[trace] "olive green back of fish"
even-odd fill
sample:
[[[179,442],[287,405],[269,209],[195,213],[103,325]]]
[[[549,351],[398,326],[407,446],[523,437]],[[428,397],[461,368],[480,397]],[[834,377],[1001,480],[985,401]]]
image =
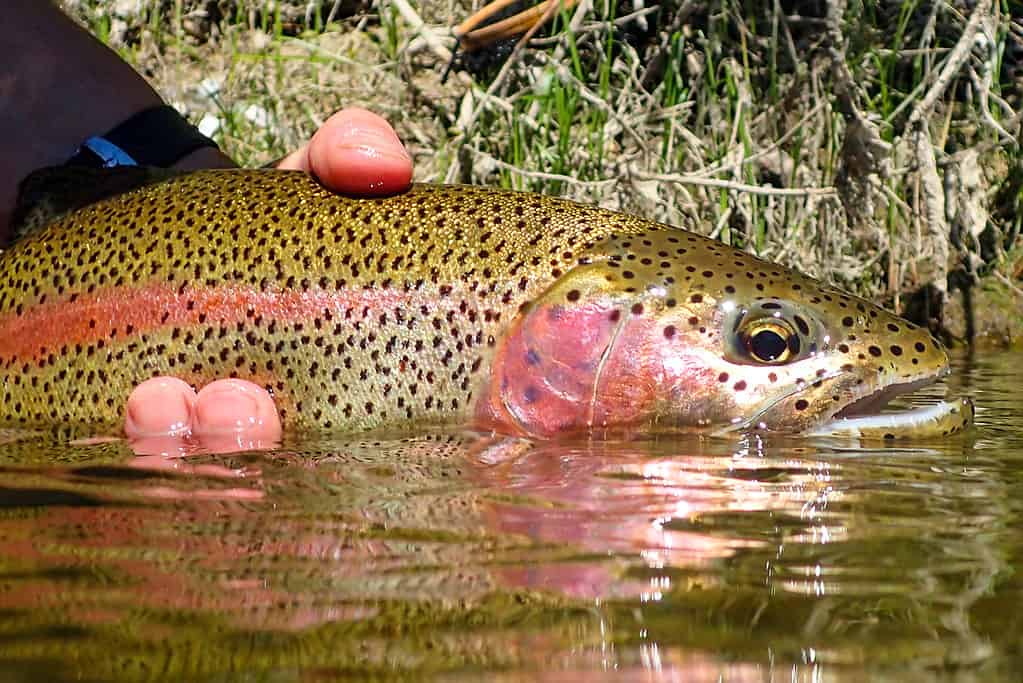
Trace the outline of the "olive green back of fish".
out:
[[[539,295],[568,269],[590,259],[595,246],[612,234],[630,234],[657,227],[641,219],[537,195],[458,186],[418,186],[396,197],[358,200],[333,195],[303,173],[259,171],[206,171],[166,180],[87,207],[36,231],[0,256],[0,420],[10,423],[119,422],[127,395],[136,383],[154,375],[172,374],[198,385],[222,376],[248,378],[272,390],[287,426],[353,430],[400,424],[459,420],[467,416],[483,382],[497,341],[521,305]]]

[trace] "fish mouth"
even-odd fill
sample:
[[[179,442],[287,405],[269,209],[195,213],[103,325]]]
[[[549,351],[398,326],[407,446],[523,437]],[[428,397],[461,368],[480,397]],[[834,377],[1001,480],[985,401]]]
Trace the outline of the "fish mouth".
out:
[[[934,384],[939,378],[935,376],[908,382],[891,384],[880,388],[871,393],[853,401],[845,406],[833,416],[833,419],[855,419],[870,416],[876,416],[895,397],[910,393]]]
[[[947,370],[934,376],[912,381],[887,385],[846,405],[829,420],[806,432],[810,436],[853,436],[884,439],[945,437],[968,429],[974,422],[974,404],[967,398],[940,401],[934,404],[896,411],[882,412],[891,400],[933,384],[941,377],[947,374]]]
[[[811,425],[804,425],[796,432],[804,436],[831,436],[889,440],[896,439],[920,439],[941,438],[970,429],[974,419],[973,402],[966,398],[940,401],[930,405],[893,411],[882,411],[892,400],[931,385],[950,373],[947,366],[940,371],[903,382],[884,385],[853,399],[819,423]],[[771,427],[771,412],[784,411],[800,396],[805,396],[813,385],[805,385],[780,397],[755,415],[741,421],[737,421],[715,433],[721,435],[749,430],[786,431],[785,427]],[[845,372],[837,372],[821,379],[839,384],[853,380],[855,375]]]

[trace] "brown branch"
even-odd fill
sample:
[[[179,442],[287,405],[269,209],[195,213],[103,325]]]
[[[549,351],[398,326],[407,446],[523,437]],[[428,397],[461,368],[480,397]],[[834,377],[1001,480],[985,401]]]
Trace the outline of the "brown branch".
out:
[[[911,129],[926,117],[933,109],[948,87],[957,75],[968,58],[978,32],[982,24],[990,15],[992,6],[992,0],[979,0],[975,9],[965,27],[962,35],[949,55],[944,64],[934,83],[913,110],[907,121],[906,128]],[[986,36],[986,40],[992,40],[995,36]]]
[[[677,174],[662,174],[642,172],[634,173],[635,178],[643,180],[653,180],[672,183],[723,189],[761,196],[792,197],[837,197],[837,192],[834,187],[825,187],[781,188],[753,185],[709,177]]]

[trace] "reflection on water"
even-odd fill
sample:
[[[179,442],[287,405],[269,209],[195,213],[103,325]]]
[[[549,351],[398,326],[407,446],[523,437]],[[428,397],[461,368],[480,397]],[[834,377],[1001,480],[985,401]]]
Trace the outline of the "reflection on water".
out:
[[[133,457],[120,443],[75,447],[38,441],[6,443],[0,473],[0,674],[5,680],[220,679],[241,675],[278,680],[429,673],[448,679],[655,680],[859,680],[866,673],[894,680],[1019,678],[1023,536],[1018,517],[1023,483],[1019,401],[1023,355],[1001,354],[958,363],[953,390],[977,398],[977,431],[951,441],[883,447],[836,440],[669,440],[544,444],[450,433],[403,441],[293,443],[273,453],[192,456],[174,461]]]

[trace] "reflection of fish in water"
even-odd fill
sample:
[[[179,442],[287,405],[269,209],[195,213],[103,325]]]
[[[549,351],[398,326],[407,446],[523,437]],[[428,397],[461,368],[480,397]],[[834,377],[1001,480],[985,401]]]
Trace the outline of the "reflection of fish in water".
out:
[[[11,424],[116,423],[131,387],[149,376],[172,373],[198,385],[224,375],[250,379],[272,390],[287,427],[352,431],[464,422],[509,433],[545,436],[588,430],[760,430],[789,432],[855,430],[876,434],[942,433],[966,427],[973,413],[967,400],[877,418],[833,421],[874,410],[891,397],[947,374],[947,354],[928,332],[852,296],[713,240],[645,220],[539,195],[470,187],[417,185],[399,196],[357,200],[333,195],[301,172],[206,171],[167,178],[89,206],[33,231],[0,256],[0,418]]]

